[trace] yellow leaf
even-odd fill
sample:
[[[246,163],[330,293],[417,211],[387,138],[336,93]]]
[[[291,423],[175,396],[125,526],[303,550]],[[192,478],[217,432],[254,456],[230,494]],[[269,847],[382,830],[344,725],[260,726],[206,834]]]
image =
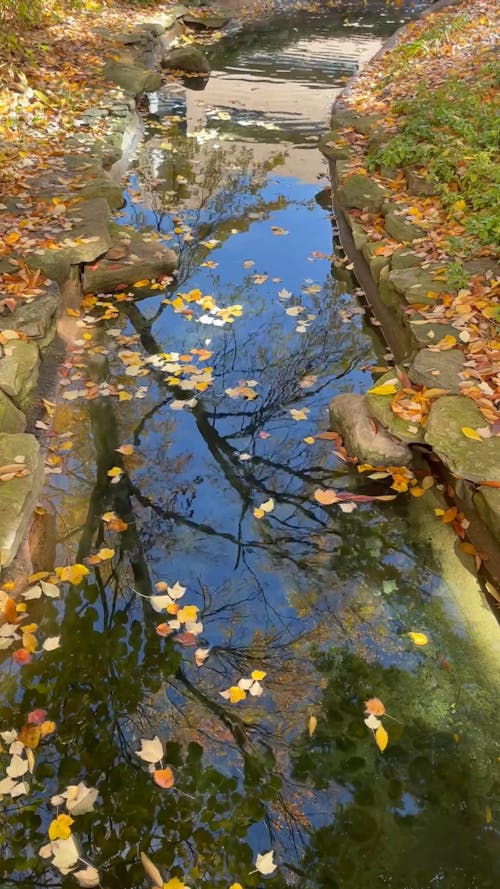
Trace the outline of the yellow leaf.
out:
[[[251,679],[255,681],[259,681],[263,680],[266,676],[267,675],[265,671],[259,670],[253,670],[251,674]]]
[[[316,729],[317,725],[317,719],[314,715],[310,715],[307,723],[307,727],[309,735],[311,738],[314,733]]]
[[[313,443],[314,443],[315,439],[311,436],[308,436],[303,439],[304,443],[308,444],[309,445]]]
[[[48,830],[48,835],[50,840],[53,841],[58,839],[65,840],[69,839],[71,832],[70,826],[75,820],[69,815],[64,813],[57,816],[50,824]]]
[[[478,432],[474,429],[469,427],[461,427],[461,431],[464,436],[470,439],[477,441],[482,441],[482,439]]]
[[[397,392],[397,386],[393,383],[388,382],[371,388],[368,391],[368,393],[377,395],[382,396],[390,395]]]
[[[176,877],[172,877],[167,883],[163,883],[163,889],[186,889],[184,882],[183,882]]]
[[[67,581],[74,585],[79,584],[84,576],[88,575],[88,568],[84,565],[77,563],[73,565],[62,567],[56,567],[54,570],[58,578],[62,581]]]
[[[231,889],[243,889],[243,887],[238,883],[234,883],[228,888]]]
[[[191,605],[187,605],[177,611],[177,619],[183,622],[189,622],[197,620],[198,610],[197,606]]]
[[[427,636],[425,634],[418,632],[410,632],[406,635],[413,641],[415,645],[422,646],[426,645],[429,641]]]
[[[143,287],[148,286],[150,282],[149,279],[142,279],[131,285],[135,288],[139,288]]]
[[[29,633],[23,633],[22,638],[22,642],[23,648],[30,652],[35,652],[37,645],[37,641],[35,636]]]
[[[97,554],[101,562],[102,561],[109,560],[114,556],[115,552],[114,548],[101,548]]]
[[[44,737],[54,732],[56,728],[55,722],[46,720],[40,726],[40,737]]]
[[[294,420],[298,421],[307,419],[307,415],[309,412],[309,408],[304,408],[303,410],[295,409],[290,409],[290,414]]]
[[[253,511],[253,514],[255,518],[259,519],[263,518],[265,514],[263,509],[255,507]]]
[[[388,741],[388,733],[382,725],[377,728],[374,735],[377,746],[382,753],[387,748]]]
[[[117,466],[115,466],[106,472],[107,476],[111,478],[119,477],[122,473],[123,469]]]
[[[130,455],[134,453],[134,449],[133,445],[129,444],[125,444],[115,449],[115,450],[123,455],[129,456]]]
[[[246,698],[246,692],[237,686],[233,686],[228,689],[229,699],[231,703],[235,703]]]

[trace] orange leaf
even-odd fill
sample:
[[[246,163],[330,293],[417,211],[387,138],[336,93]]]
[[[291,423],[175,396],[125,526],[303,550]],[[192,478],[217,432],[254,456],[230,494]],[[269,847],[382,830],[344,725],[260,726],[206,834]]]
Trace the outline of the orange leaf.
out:
[[[8,597],[5,602],[3,608],[3,615],[6,621],[11,624],[16,623],[19,619],[19,617],[16,608],[16,604],[12,598]]]
[[[385,707],[383,703],[380,699],[376,698],[371,698],[365,702],[365,713],[370,714],[377,716],[381,716],[385,714]]]
[[[155,770],[153,773],[153,777],[156,784],[161,787],[167,789],[173,786],[175,782],[174,775],[170,767],[167,766],[166,768],[159,770]]]
[[[458,511],[456,507],[452,507],[445,511],[442,516],[442,521],[444,524],[453,522],[457,515]]]
[[[318,488],[314,492],[314,497],[316,501],[322,505],[330,505],[334,503],[338,502],[338,500],[336,492],[332,490],[323,490]]]

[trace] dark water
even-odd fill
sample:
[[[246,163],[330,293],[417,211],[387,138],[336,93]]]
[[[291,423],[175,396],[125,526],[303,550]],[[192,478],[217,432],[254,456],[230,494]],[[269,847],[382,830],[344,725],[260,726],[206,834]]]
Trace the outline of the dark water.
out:
[[[390,480],[368,480],[335,457],[329,440],[304,441],[328,428],[327,405],[334,393],[363,389],[373,379],[366,367],[383,364],[386,349],[352,289],[332,274],[332,224],[324,200],[325,170],[314,143],[335,89],[393,28],[402,11],[347,9],[272,18],[211,49],[214,74],[204,93],[171,86],[153,100],[144,143],[137,154],[120,225],[147,226],[180,251],[179,277],[167,290],[138,287],[135,301],[102,298],[86,310],[80,348],[65,368],[51,436],[51,463],[43,504],[58,517],[58,565],[80,563],[105,546],[115,551],[78,585],[61,584],[62,599],[42,598],[26,603],[39,640],[60,635],[60,648],[38,652],[20,669],[4,651],[0,731],[20,730],[30,712],[42,707],[57,728],[38,744],[25,794],[3,797],[0,830],[1,887],[72,887],[79,883],[37,855],[57,810],[50,797],[81,781],[100,792],[92,812],[76,815],[71,827],[83,860],[98,868],[103,888],[151,886],[138,859],[142,850],[156,863],[166,884],[175,876],[189,887],[296,887],[355,889],[369,885],[399,889],[491,889],[498,884],[500,795],[497,696],[498,641],[481,604],[479,587],[454,550],[454,538],[433,514],[434,495],[363,504],[351,512],[318,506],[312,494],[319,485],[361,493],[390,494]],[[177,604],[195,607],[196,639],[158,636],[155,628],[176,615],[155,612],[148,601],[158,582],[178,583],[187,589]],[[176,783],[169,790],[158,787],[134,751],[158,734]],[[384,701],[389,744],[382,755],[364,721],[364,701],[374,696]],[[85,386],[88,353],[109,362],[110,376],[97,398],[72,397]],[[232,704],[219,694],[257,670],[265,672],[261,693]],[[255,872],[256,855],[273,849],[278,868],[270,877]],[[10,761],[10,736],[3,736],[0,782]],[[111,511],[128,527],[118,532],[99,517]],[[426,633],[428,644],[418,648],[406,634]],[[211,649],[201,668],[194,661],[196,648]],[[195,396],[196,404],[177,411],[178,401]],[[131,457],[115,452],[123,444],[134,445]],[[269,510],[260,519],[252,513],[264,503]],[[116,484],[107,473],[119,467]]]

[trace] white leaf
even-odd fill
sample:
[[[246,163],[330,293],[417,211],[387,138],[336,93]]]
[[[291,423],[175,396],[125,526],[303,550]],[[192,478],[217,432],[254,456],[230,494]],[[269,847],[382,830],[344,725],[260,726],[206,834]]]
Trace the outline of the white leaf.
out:
[[[89,865],[85,869],[74,871],[72,875],[76,879],[80,886],[85,887],[85,889],[90,889],[99,885],[100,879],[98,871],[94,867]]]
[[[59,794],[60,795],[54,795],[54,796],[50,798],[50,803],[55,806],[60,806],[64,804],[65,802],[65,798],[64,796]]]
[[[186,590],[186,587],[182,587],[178,581],[171,587],[167,587],[168,592],[172,599],[176,600],[181,598],[184,594]]]
[[[60,636],[55,637],[49,637],[43,642],[42,648],[46,651],[52,651],[60,647]]]
[[[199,622],[190,621],[184,623],[184,628],[186,632],[189,632],[196,636],[196,635],[200,635],[203,631],[203,623],[198,621]]]
[[[340,509],[345,513],[350,513],[354,511],[357,507],[356,503],[354,502],[345,502],[339,504]]]
[[[92,811],[98,795],[98,789],[91,787],[87,787],[83,781],[76,785],[69,785],[63,795],[66,799],[66,806],[68,811],[74,816],[82,815]]]
[[[152,880],[155,885],[162,886],[163,884],[163,877],[158,869],[144,852],[141,851],[140,855],[142,864],[147,876]]]
[[[19,777],[25,774],[29,770],[28,761],[20,756],[16,754],[12,757],[10,764],[6,769],[6,774],[13,778]]]
[[[382,725],[381,721],[373,714],[370,714],[364,721],[368,728],[375,731]]]
[[[52,855],[52,842],[50,842],[40,848],[38,852],[38,855],[43,859],[47,859],[51,857]]]
[[[265,513],[269,513],[274,509],[275,503],[273,499],[274,498],[269,498],[269,499],[260,505],[260,509],[262,509]]]
[[[272,849],[270,852],[263,854],[257,854],[255,865],[257,871],[264,875],[268,875],[272,873],[276,870],[277,866],[273,861],[274,853]]]
[[[17,638],[17,625],[8,623],[0,627],[0,637],[10,637]]]
[[[0,780],[0,795],[6,795],[11,793],[13,787],[15,787],[16,783],[10,776]]]
[[[136,751],[136,755],[144,761],[150,763],[156,763],[162,760],[164,754],[163,745],[157,735],[153,740],[141,739],[141,751]]]
[[[39,583],[25,590],[22,594],[23,598],[28,600],[37,599],[41,597],[42,593],[42,589]]]
[[[60,597],[60,592],[59,587],[52,583],[45,581],[40,581],[40,586],[45,596],[52,598],[56,598]]]
[[[249,690],[250,695],[252,696],[256,696],[260,697],[263,693],[264,690],[262,685],[257,681],[254,681],[251,686]]]
[[[29,790],[29,786],[27,782],[23,781],[21,782],[15,783],[10,792],[11,798],[14,799],[23,794],[27,794]]]
[[[245,690],[249,690],[252,685],[254,680],[245,678],[243,678],[239,680],[237,684],[240,689]]]
[[[33,773],[34,768],[35,764],[35,755],[33,749],[29,748],[26,748],[25,751],[28,764],[28,768],[31,773]]]
[[[199,648],[195,650],[194,656],[195,662],[198,667],[201,667],[207,658],[209,654],[210,648],[202,649],[204,648]]]
[[[79,858],[79,850],[76,844],[75,838],[71,835],[67,840],[59,839],[52,842],[52,851],[54,856],[51,863],[64,874],[68,873],[71,868],[76,864]]]
[[[16,754],[20,756],[24,753],[24,744],[19,740],[17,740],[17,735],[16,738],[10,745],[9,749],[9,753],[12,755]]]
[[[7,744],[12,744],[17,739],[17,734],[16,730],[12,729],[12,730],[5,731],[0,733],[0,738]]]
[[[172,605],[174,600],[168,595],[162,595],[160,596],[151,596],[149,600],[153,608],[156,612],[160,612],[166,609],[168,605]]]

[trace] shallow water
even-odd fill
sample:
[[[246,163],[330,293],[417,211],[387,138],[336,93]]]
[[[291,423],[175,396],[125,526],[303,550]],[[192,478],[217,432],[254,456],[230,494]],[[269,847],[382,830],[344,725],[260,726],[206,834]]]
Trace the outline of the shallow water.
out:
[[[138,859],[144,850],[168,880],[175,875],[192,887],[262,886],[355,889],[368,884],[396,889],[491,889],[499,884],[497,680],[489,672],[499,641],[481,636],[480,621],[465,615],[459,597],[481,597],[477,583],[455,554],[453,536],[440,534],[441,554],[432,547],[434,494],[361,504],[352,512],[316,504],[315,488],[388,495],[391,479],[368,480],[332,454],[332,442],[315,436],[328,428],[327,405],[333,394],[366,388],[374,365],[385,364],[386,349],[338,257],[333,267],[332,218],[325,207],[326,170],[314,144],[336,89],[394,28],[394,12],[370,8],[275,17],[211,48],[213,74],[204,93],[171,85],[153,99],[119,225],[147,226],[180,251],[179,278],[166,290],[137,287],[134,302],[111,297],[89,305],[80,347],[61,372],[61,389],[54,417],[44,508],[58,515],[58,565],[80,563],[104,546],[115,550],[78,585],[62,584],[62,599],[41,598],[27,603],[40,640],[61,634],[59,649],[38,652],[19,670],[5,652],[1,730],[20,729],[30,712],[42,707],[57,729],[40,742],[28,792],[15,800],[4,796],[5,817],[0,829],[1,886],[77,886],[38,854],[56,811],[49,797],[82,780],[100,792],[93,812],[75,816],[72,828],[84,860],[98,867],[103,888],[150,886]],[[197,607],[195,637],[160,637],[155,628],[176,616],[154,610],[147,598],[178,581],[186,590],[178,604]],[[169,790],[156,785],[135,750],[158,734],[176,782]],[[388,747],[381,754],[364,720],[364,701],[374,696],[384,701]],[[72,397],[85,385],[88,352],[109,362],[110,374],[96,398]],[[258,669],[263,692],[232,704],[219,694]],[[278,869],[270,878],[255,873],[256,855],[273,848]],[[113,531],[100,517],[111,511],[128,527]],[[175,411],[175,402],[191,396],[197,378],[196,405]],[[430,641],[418,648],[407,634],[424,632]],[[194,663],[195,649],[211,650],[201,668]],[[213,314],[203,294],[231,312]],[[133,444],[132,456],[115,452],[123,444]]]

